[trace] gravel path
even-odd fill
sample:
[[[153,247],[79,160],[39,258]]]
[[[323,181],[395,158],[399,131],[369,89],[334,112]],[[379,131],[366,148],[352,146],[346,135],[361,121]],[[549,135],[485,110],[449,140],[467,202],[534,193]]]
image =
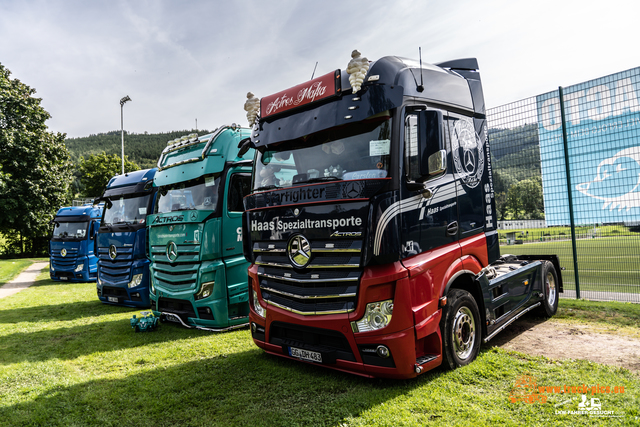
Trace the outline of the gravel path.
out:
[[[14,294],[20,292],[20,291],[29,287],[35,282],[36,278],[41,272],[41,270],[47,267],[49,263],[47,262],[37,262],[30,266],[10,282],[6,283],[4,286],[0,287],[0,299]]]

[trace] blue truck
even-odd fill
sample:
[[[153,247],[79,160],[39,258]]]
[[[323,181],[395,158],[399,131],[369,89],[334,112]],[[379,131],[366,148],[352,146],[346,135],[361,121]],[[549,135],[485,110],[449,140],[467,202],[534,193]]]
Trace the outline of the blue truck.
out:
[[[95,235],[100,225],[103,208],[92,204],[87,204],[82,206],[60,208],[52,221],[53,229],[52,236],[49,244],[50,266],[50,276],[52,280],[57,281],[88,282],[97,280],[97,259],[94,249]]]
[[[137,307],[149,307],[149,261],[147,257],[147,245],[146,216],[152,212],[155,201],[156,189],[152,184],[157,169],[148,169],[128,173],[111,178],[99,200],[105,203],[105,209],[96,239],[98,262],[97,295],[103,303]]]

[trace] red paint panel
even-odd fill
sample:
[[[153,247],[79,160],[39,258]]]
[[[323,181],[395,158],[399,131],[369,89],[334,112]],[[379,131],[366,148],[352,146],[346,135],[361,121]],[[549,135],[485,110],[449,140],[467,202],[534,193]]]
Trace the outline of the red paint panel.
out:
[[[460,241],[460,245],[462,249],[462,256],[469,255],[475,257],[483,267],[488,265],[488,253],[485,234],[481,232],[480,234],[464,239]]]
[[[263,97],[261,101],[261,119],[300,107],[334,96],[337,92],[337,86],[336,81],[339,82],[340,74],[339,70],[337,70],[291,88],[269,96]]]

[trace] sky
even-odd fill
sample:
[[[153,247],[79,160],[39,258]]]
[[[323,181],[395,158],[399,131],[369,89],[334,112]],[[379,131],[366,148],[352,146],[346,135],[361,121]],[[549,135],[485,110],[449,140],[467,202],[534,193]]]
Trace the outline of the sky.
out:
[[[70,138],[121,129],[121,98],[128,95],[132,100],[123,106],[124,130],[137,133],[154,133],[196,128],[210,130],[228,123],[248,124],[243,106],[249,90],[259,98],[291,87],[310,79],[317,63],[316,77],[337,69],[345,69],[355,48],[371,61],[387,55],[417,59],[421,47],[423,63],[436,63],[470,56],[478,58],[486,104],[490,108],[639,66],[637,30],[640,2],[636,0],[578,0],[412,0],[239,0],[181,0],[77,0],[0,0],[0,62],[18,79],[33,88],[52,118],[46,122],[50,131],[66,133]]]

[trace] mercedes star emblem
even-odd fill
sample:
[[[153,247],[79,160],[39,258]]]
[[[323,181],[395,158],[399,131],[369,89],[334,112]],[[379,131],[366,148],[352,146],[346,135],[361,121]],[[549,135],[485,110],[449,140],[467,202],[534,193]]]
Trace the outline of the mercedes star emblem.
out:
[[[67,254],[67,250],[64,248],[60,250],[62,251],[60,252],[62,257],[65,257]]]
[[[298,234],[291,237],[288,243],[287,250],[288,255],[292,265],[298,268],[304,268],[309,264],[311,256],[311,246],[309,241],[303,236]]]
[[[110,245],[109,250],[109,256],[111,260],[115,260],[115,259],[117,255],[117,247],[116,249],[115,245]]]
[[[354,181],[347,183],[344,188],[343,193],[344,196],[350,198],[355,198],[360,196],[362,189],[361,184],[358,182],[352,182]]]
[[[170,262],[174,262],[177,258],[178,254],[178,250],[177,245],[175,242],[171,241],[167,244],[166,249],[166,255]]]

